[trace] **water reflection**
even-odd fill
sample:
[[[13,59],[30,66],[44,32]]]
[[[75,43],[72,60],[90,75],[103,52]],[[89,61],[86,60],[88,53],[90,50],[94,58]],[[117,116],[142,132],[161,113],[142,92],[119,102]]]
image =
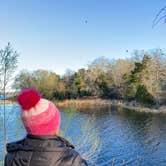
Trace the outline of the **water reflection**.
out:
[[[90,165],[104,166],[109,165],[138,165],[145,166],[149,165],[153,166],[162,166],[166,165],[165,148],[166,150],[166,115],[141,113],[134,112],[114,107],[101,108],[100,107],[87,110],[79,110],[82,112],[78,112],[72,108],[67,109],[67,111],[61,111],[62,115],[62,125],[61,123],[62,134],[75,144],[78,151],[89,161]],[[7,110],[7,115],[8,141],[14,141],[24,137],[25,133],[22,123],[19,117],[20,112],[20,108],[16,105],[8,105]],[[2,159],[3,140],[2,115],[2,110],[0,116],[1,119],[0,124],[0,150],[1,148],[0,154]]]

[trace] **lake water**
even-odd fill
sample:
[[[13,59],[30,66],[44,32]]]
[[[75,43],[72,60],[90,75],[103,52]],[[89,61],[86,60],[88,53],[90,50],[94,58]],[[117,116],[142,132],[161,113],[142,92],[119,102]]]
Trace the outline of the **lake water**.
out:
[[[61,129],[63,134],[75,145],[77,150],[89,161],[89,165],[104,166],[109,166],[113,165],[122,166],[166,166],[166,115],[162,114],[154,114],[140,113],[132,111],[128,111],[123,109],[117,108],[112,108],[95,108],[87,110],[81,110],[81,112],[75,112],[75,109],[71,108],[67,109],[67,111],[61,111],[62,120]],[[19,107],[16,105],[7,105],[7,118],[8,138],[8,142],[18,140],[24,137],[26,133],[19,117],[20,111]],[[0,112],[0,156],[2,160],[3,138],[3,128],[2,109]]]

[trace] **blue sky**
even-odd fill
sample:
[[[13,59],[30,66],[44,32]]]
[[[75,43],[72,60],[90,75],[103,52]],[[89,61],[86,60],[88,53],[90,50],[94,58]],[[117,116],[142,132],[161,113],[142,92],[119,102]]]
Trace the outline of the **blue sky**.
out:
[[[97,58],[103,56],[111,59],[124,58],[130,55],[133,50],[140,49],[165,48],[166,38],[166,24],[159,23],[155,28],[152,28],[152,23],[154,18],[157,13],[165,4],[165,0],[2,0],[0,7],[0,48],[3,48],[10,41],[14,48],[20,52],[19,65],[18,70],[25,69],[31,70],[40,69],[45,69],[52,70],[59,74],[63,74],[68,69],[77,70],[78,68],[85,67],[88,63]],[[127,54],[126,50],[130,50]]]

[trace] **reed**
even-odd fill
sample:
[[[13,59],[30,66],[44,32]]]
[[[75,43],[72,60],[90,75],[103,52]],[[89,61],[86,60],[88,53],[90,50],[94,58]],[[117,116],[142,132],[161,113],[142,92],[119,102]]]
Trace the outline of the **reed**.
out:
[[[73,99],[75,100],[71,100],[57,101],[55,102],[58,107],[63,108],[67,108],[73,106],[77,108],[90,108],[97,107],[95,106],[101,107],[109,105],[111,105],[111,100],[94,99]]]
[[[10,104],[17,103],[12,100],[6,100],[5,102],[6,104]],[[2,105],[4,101],[2,100],[0,100],[0,105]]]
[[[155,107],[149,107],[141,105],[138,103],[134,102],[130,102],[119,100],[107,100],[98,98],[96,99],[75,99],[69,100],[69,99],[61,101],[55,101],[57,107],[61,108],[65,108],[74,107],[79,110],[80,109],[93,108],[98,107],[115,106],[121,107],[124,108],[131,110],[140,112],[155,113],[166,113],[166,106],[161,106],[157,108]]]

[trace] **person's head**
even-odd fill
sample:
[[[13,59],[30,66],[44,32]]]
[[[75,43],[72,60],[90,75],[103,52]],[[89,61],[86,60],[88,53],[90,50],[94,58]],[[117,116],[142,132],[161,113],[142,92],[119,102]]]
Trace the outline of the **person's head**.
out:
[[[35,135],[52,135],[57,134],[58,130],[59,132],[60,122],[60,112],[52,102],[42,98],[39,92],[38,92],[34,89],[25,89],[18,94],[17,98],[18,102],[21,107],[22,111],[21,116],[23,123],[28,134]]]

